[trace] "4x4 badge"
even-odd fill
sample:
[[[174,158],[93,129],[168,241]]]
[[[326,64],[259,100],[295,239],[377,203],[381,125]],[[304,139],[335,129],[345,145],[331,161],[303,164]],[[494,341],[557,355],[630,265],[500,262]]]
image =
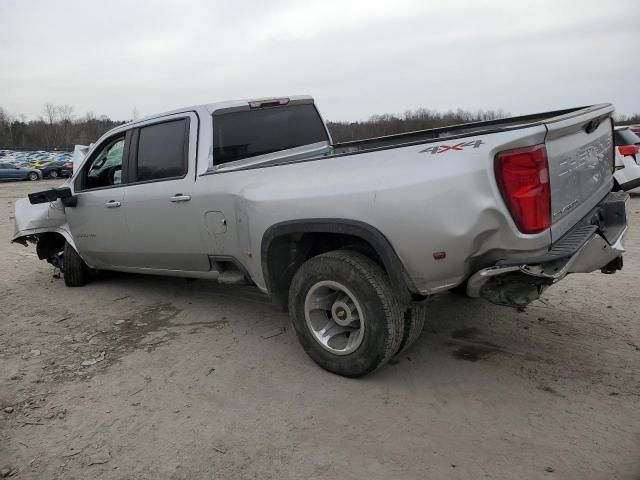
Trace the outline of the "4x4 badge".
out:
[[[474,141],[463,142],[453,145],[439,145],[431,147],[425,149],[420,151],[419,153],[426,153],[437,154],[446,152],[451,150],[458,151],[462,150],[467,147],[478,148],[485,143],[481,140],[472,140]]]

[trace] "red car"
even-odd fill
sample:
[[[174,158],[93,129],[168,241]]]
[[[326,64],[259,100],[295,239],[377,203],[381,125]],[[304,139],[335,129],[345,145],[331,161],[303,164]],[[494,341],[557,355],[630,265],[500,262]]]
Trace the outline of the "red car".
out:
[[[68,177],[72,176],[73,172],[73,163],[72,161],[68,161],[66,162],[65,162],[62,168],[63,174],[63,176],[67,176]]]

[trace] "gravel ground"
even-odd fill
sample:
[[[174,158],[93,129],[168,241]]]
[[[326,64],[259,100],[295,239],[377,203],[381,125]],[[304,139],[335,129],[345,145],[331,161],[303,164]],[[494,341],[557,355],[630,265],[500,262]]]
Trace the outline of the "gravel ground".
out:
[[[393,364],[360,381],[337,377],[316,367],[299,348],[287,316],[271,306],[266,297],[251,287],[228,287],[212,282],[106,273],[85,288],[67,289],[52,267],[36,258],[34,249],[12,244],[14,200],[55,182],[0,184],[0,462],[18,479],[161,479],[301,479],[305,478],[380,479],[539,479],[640,479],[640,337],[638,287],[640,280],[640,229],[630,230],[624,270],[616,275],[575,275],[548,290],[543,299],[521,312],[447,294],[433,299],[427,327],[414,348]],[[640,196],[632,198],[633,223],[640,224]]]

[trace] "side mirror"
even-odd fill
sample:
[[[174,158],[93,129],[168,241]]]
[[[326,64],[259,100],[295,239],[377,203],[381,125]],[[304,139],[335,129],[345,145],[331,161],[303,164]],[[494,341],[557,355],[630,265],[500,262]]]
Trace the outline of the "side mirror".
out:
[[[78,198],[76,195],[74,195],[69,187],[60,188],[54,189],[57,193],[57,198],[60,198],[62,202],[65,207],[76,207]]]
[[[69,187],[52,189],[28,194],[28,197],[31,204],[35,204],[48,203],[60,199],[65,207],[75,207],[77,204],[77,196],[74,195]]]

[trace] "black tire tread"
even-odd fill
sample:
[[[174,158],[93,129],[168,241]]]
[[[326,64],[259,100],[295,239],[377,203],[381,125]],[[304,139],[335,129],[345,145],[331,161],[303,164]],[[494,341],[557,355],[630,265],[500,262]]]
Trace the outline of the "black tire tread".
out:
[[[404,319],[397,300],[390,285],[387,275],[379,265],[365,255],[361,253],[348,250],[339,250],[325,253],[324,255],[342,260],[350,265],[367,279],[383,302],[386,318],[392,318],[393,323],[393,327],[389,332],[389,340],[385,349],[386,353],[383,360],[373,371],[388,362],[395,354],[398,350],[404,336]]]
[[[295,309],[294,305],[299,285],[310,270],[313,271],[316,262],[331,261],[339,261],[345,263],[361,276],[369,284],[376,295],[381,301],[384,311],[384,316],[387,320],[387,337],[380,362],[369,369],[353,375],[340,373],[342,375],[356,377],[363,376],[373,372],[391,360],[402,342],[404,330],[404,319],[397,300],[390,285],[387,275],[379,265],[363,254],[355,251],[347,250],[335,250],[311,258],[300,267],[294,276],[289,293],[289,311],[293,313]]]
[[[396,354],[399,355],[405,352],[413,346],[413,345],[420,336],[423,330],[427,312],[427,305],[417,305],[405,311],[404,318],[405,323],[403,339]]]
[[[63,262],[64,270],[63,274],[65,283],[66,286],[73,287],[83,286],[90,282],[90,272],[88,267],[73,247],[66,241],[64,248]]]

